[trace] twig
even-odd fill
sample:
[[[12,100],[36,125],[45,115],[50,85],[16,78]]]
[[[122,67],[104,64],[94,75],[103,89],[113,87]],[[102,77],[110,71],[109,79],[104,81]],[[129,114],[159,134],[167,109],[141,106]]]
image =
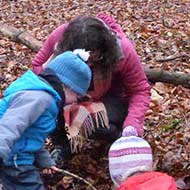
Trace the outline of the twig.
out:
[[[190,110],[189,112],[185,113],[183,117],[184,119],[184,123],[185,127],[188,127],[189,121],[190,117],[189,119],[190,114]]]
[[[166,12],[166,8],[167,0],[165,0],[163,1],[163,5],[162,18],[162,22],[163,26],[167,27],[166,23],[165,22]]]
[[[77,179],[81,181],[82,181],[89,186],[94,190],[99,190],[93,186],[90,182],[79,176],[66,170],[62,170],[61,168],[60,172],[66,175],[68,175]]]
[[[157,58],[156,62],[163,62],[175,60],[175,59],[187,57],[188,59],[189,56],[185,54],[183,55],[172,55],[158,59]]]

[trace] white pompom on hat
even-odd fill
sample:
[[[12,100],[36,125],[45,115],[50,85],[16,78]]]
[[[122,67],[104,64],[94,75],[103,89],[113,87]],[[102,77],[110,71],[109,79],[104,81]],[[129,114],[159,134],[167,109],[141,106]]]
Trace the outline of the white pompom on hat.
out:
[[[89,51],[85,51],[84,49],[76,49],[72,52],[75,54],[79,56],[82,60],[86,62],[90,56]]]

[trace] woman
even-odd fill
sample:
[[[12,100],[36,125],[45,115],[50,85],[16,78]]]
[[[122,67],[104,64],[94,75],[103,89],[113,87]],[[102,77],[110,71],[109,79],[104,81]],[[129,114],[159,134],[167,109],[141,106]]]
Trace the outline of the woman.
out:
[[[52,58],[67,50],[73,50],[79,48],[90,52],[90,57],[88,62],[93,74],[93,79],[88,93],[87,102],[80,100],[78,104],[65,108],[65,113],[66,127],[68,130],[71,147],[73,152],[77,151],[77,147],[81,147],[87,137],[94,137],[103,138],[112,142],[120,136],[123,128],[128,126],[132,126],[136,128],[139,136],[143,136],[143,126],[146,112],[148,108],[150,100],[150,85],[149,85],[138,56],[131,41],[127,38],[121,27],[112,17],[102,13],[101,13],[94,17],[86,16],[78,17],[69,23],[62,24],[51,33],[41,49],[37,54],[32,63],[34,72],[38,73]],[[65,144],[68,144],[63,136],[63,132],[59,131],[64,128],[59,127],[58,133],[52,135],[53,141],[55,145],[59,144],[60,146],[54,146],[62,148],[52,152],[52,154],[55,160],[63,159],[69,153],[64,153]]]

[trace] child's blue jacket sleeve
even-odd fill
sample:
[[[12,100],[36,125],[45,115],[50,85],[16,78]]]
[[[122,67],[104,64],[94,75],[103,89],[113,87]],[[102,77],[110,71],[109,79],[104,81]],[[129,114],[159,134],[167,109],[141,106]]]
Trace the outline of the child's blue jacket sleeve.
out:
[[[44,148],[42,149],[38,152],[35,154],[35,162],[36,166],[42,168],[46,168],[56,165],[56,164],[52,158],[51,157],[48,150]]]
[[[3,115],[0,120],[0,156],[5,162],[8,158],[8,156],[11,151],[11,148],[15,142],[16,141],[18,140],[23,133],[25,129],[31,126],[41,115],[49,106],[51,104],[53,97],[48,93],[44,91],[22,91],[15,94],[8,103],[6,112]]]

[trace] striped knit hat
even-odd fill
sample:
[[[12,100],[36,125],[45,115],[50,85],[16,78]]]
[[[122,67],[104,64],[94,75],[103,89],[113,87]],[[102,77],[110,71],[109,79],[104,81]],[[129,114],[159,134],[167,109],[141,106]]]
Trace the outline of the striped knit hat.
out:
[[[115,185],[118,186],[131,175],[137,172],[146,171],[151,171],[153,163],[152,152],[151,148],[148,142],[145,140],[141,138],[136,136],[137,132],[134,134],[135,136],[131,136],[127,135],[126,137],[126,129],[120,138],[114,142],[111,146],[109,150],[109,170],[111,178]],[[135,131],[130,129],[130,133],[127,133],[128,134],[133,135],[133,132]]]

